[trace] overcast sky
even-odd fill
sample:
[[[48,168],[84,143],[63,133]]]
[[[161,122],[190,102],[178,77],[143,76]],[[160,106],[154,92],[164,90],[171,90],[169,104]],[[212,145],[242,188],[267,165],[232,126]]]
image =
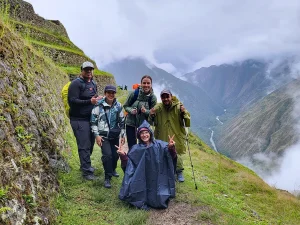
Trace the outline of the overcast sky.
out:
[[[266,58],[300,52],[300,0],[212,0],[208,1],[204,0],[105,0],[26,0],[33,5],[36,13],[45,18],[60,20],[66,28],[71,40],[87,54],[97,62],[99,69],[104,64],[123,57],[134,56],[141,56],[158,66],[170,72],[176,71],[185,72],[192,71],[203,66],[208,66],[214,64],[228,63],[251,58]]]

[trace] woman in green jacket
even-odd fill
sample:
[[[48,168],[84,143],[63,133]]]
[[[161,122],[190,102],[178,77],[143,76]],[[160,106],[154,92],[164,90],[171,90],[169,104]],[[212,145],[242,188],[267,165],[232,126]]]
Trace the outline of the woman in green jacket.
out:
[[[130,93],[123,107],[128,114],[125,122],[126,126],[126,133],[129,151],[133,145],[137,143],[136,128],[140,126],[144,120],[148,120],[150,109],[154,107],[157,103],[157,99],[153,92],[152,85],[152,78],[148,75],[144,75],[141,80],[141,84],[138,89]]]

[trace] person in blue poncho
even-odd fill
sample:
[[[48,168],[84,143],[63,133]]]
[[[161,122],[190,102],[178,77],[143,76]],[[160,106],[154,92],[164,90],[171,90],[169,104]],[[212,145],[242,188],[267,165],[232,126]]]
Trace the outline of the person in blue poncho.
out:
[[[175,172],[177,156],[175,148],[175,143],[173,140],[174,137],[169,136],[169,143],[159,140],[155,140],[152,131],[148,122],[144,121],[138,129],[137,132],[139,143],[134,145],[129,151],[128,155],[122,150],[122,146],[118,147],[118,152],[123,160],[121,161],[127,162],[125,173],[119,195],[120,199],[127,202],[140,209],[149,210],[149,208],[167,208],[168,206],[169,199],[175,197]]]

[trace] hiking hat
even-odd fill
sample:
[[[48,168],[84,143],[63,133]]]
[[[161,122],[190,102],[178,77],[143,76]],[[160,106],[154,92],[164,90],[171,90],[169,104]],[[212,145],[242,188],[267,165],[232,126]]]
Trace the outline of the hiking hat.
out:
[[[160,96],[162,96],[164,94],[172,95],[171,91],[167,89],[165,89],[161,91]]]
[[[116,87],[112,85],[109,85],[105,86],[104,92],[110,91],[114,91],[116,94]]]
[[[81,66],[81,70],[85,68],[89,68],[87,67],[92,68],[94,69],[94,67],[93,63],[92,63],[88,61],[84,62]]]

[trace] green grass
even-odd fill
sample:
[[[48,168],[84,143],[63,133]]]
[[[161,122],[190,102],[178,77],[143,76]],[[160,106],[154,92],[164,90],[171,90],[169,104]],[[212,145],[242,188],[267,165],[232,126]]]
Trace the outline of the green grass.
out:
[[[122,202],[118,198],[118,193],[122,181],[122,177],[112,179],[112,189],[107,189],[103,187],[104,176],[101,161],[100,147],[95,147],[92,157],[92,164],[97,168],[95,175],[99,176],[101,180],[93,181],[84,181],[81,177],[81,173],[79,170],[79,159],[76,150],[76,143],[72,134],[68,133],[66,138],[72,149],[72,154],[69,155],[69,160],[71,171],[69,174],[62,173],[60,176],[61,191],[56,203],[56,206],[60,212],[61,216],[58,217],[57,224],[125,224],[143,224],[147,218],[148,214],[149,213],[134,209],[128,205]],[[119,167],[118,172],[122,174],[120,167]]]
[[[60,68],[68,74],[80,74],[81,72],[79,65],[78,67],[74,67],[63,65],[61,65]],[[107,76],[112,77],[113,75],[107,72],[96,69],[94,71],[94,75],[97,76]]]
[[[192,175],[192,169],[188,152],[184,156],[184,160],[185,168],[184,172],[186,180],[184,183],[177,183],[175,202],[183,202],[196,206],[204,207],[205,208],[196,215],[195,221],[206,223],[221,224],[243,225],[248,224],[259,224],[263,225],[276,224],[299,224],[300,212],[300,199],[284,191],[277,190],[269,186],[252,171],[245,167],[212,150],[194,134],[190,134],[190,148],[193,166],[195,172],[196,184],[198,189],[196,190]],[[61,192],[56,204],[61,214],[57,224],[147,224],[147,219],[151,212],[146,212],[132,208],[118,199],[118,195],[121,184],[123,174],[119,165],[118,170],[122,177],[112,179],[112,189],[104,189],[103,184],[104,177],[101,161],[100,147],[95,147],[92,157],[92,164],[97,168],[96,175],[100,177],[100,181],[83,181],[79,171],[79,160],[76,151],[76,145],[72,134],[68,134],[66,139],[70,145],[73,153],[69,155],[69,160],[72,171],[68,174],[60,174]],[[129,91],[118,90],[117,95],[120,102],[124,103]]]
[[[23,26],[28,29],[33,30],[38,32],[43,33],[56,38],[63,42],[64,42],[78,50],[81,51],[81,49],[80,49],[76,46],[66,37],[61,35],[62,34],[52,32],[48,30],[37,27],[30,24],[24,23],[21,22],[13,19],[10,19],[11,23],[14,24],[18,24]]]
[[[200,212],[197,216],[195,220],[202,221],[208,221],[215,224],[232,224],[236,225],[253,224],[299,224],[300,212],[299,213],[300,200],[285,192],[278,191],[266,184],[251,171],[239,164],[232,161],[221,155],[217,154],[204,144],[201,150],[193,144],[191,144],[191,150],[197,186],[197,191],[192,178],[191,167],[188,154],[184,155],[185,170],[184,174],[186,179],[185,183],[177,183],[177,192],[176,201],[188,203],[197,206],[204,206],[208,209]],[[100,149],[95,147],[92,157],[93,165],[98,168],[95,174],[101,178],[97,181],[83,181],[79,169],[79,161],[76,152],[76,146],[72,134],[68,134],[67,140],[73,150],[70,156],[70,164],[72,171],[68,174],[60,174],[61,192],[56,205],[62,215],[58,218],[58,224],[146,224],[149,213],[135,209],[122,202],[118,199],[118,195],[123,174],[119,166],[118,171],[122,177],[112,179],[112,189],[104,189],[103,184],[104,176],[102,166],[100,162],[101,158]]]
[[[196,183],[198,189],[196,190],[192,175],[192,169],[189,157],[188,152],[184,155],[184,160],[185,168],[184,172],[186,180],[184,183],[177,183],[175,201],[187,203],[197,207],[203,208],[195,218],[195,222],[204,223],[241,225],[252,224],[268,225],[271,224],[299,224],[300,212],[300,201],[299,199],[284,191],[277,190],[269,186],[252,171],[245,167],[210,149],[207,145],[194,135],[190,133],[190,150],[195,173]],[[56,204],[61,214],[58,219],[57,224],[147,224],[147,219],[151,212],[146,212],[130,207],[118,199],[118,195],[121,184],[123,173],[118,165],[118,171],[122,177],[112,179],[112,189],[104,189],[103,184],[104,176],[101,161],[101,155],[99,147],[95,147],[92,157],[92,164],[97,168],[96,175],[100,177],[100,181],[83,181],[79,169],[79,163],[78,156],[76,152],[76,145],[72,134],[68,134],[66,138],[72,149],[72,154],[69,154],[69,160],[72,171],[68,174],[60,174],[61,192]],[[124,103],[128,93],[127,91],[118,90],[118,98],[120,102]]]
[[[73,53],[81,56],[86,57],[86,55],[81,51],[77,49],[69,48],[59,45],[51,44],[35,40],[36,39],[31,39],[29,36],[28,41],[29,41],[33,44],[35,45],[47,47],[53,49],[61,50],[64,51]]]

